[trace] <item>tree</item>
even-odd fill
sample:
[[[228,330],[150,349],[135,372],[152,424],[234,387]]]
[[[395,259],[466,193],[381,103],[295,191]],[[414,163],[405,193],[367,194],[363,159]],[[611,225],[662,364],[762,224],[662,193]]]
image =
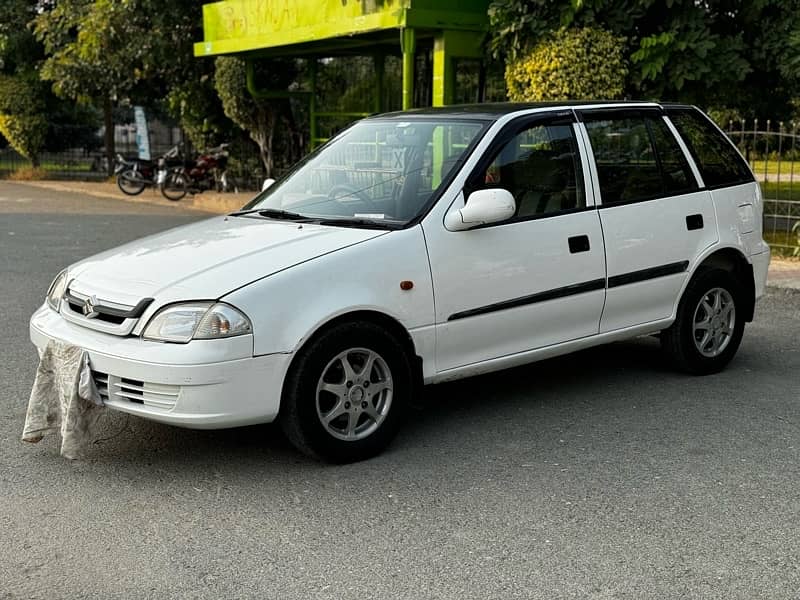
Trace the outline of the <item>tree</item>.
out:
[[[246,67],[244,60],[234,57],[218,57],[216,61],[215,86],[221,100],[226,115],[235,123],[244,130],[259,147],[261,159],[268,177],[272,175],[274,168],[273,140],[277,121],[282,117],[287,117],[291,110],[288,98],[256,99],[247,90]],[[260,61],[255,70],[261,87],[276,92],[286,91],[296,77],[296,66],[293,60]]]
[[[39,167],[39,154],[44,144],[48,123],[43,111],[44,105],[42,100],[41,85],[35,73],[23,73],[15,75],[0,75],[0,132],[19,153],[30,159],[34,167]]]
[[[553,101],[569,99],[618,98],[623,94],[627,68],[622,55],[625,40],[601,29],[582,28],[580,29],[560,30],[542,40],[527,53],[508,63],[506,70],[506,80],[509,98],[513,101]]]
[[[204,148],[231,141],[233,130],[242,135],[236,125],[226,116],[215,87],[213,69],[211,73],[199,73],[173,85],[166,98],[168,110],[173,117],[179,120],[182,128],[191,143],[197,148]]]
[[[490,6],[491,46],[494,55],[514,60],[556,31],[563,28],[599,27],[626,39],[623,55],[630,66],[624,88],[627,96],[692,102],[708,107],[740,108],[744,116],[769,116],[773,118],[786,118],[792,98],[797,96],[800,79],[800,63],[796,58],[800,52],[800,0],[755,0],[747,3],[734,0],[632,0],[624,2],[617,0],[494,0]]]
[[[101,108],[104,116],[106,153],[111,158],[114,154],[114,134],[113,111],[114,103],[125,99],[164,97],[166,84],[190,67],[188,62],[193,61],[191,45],[199,23],[199,4],[186,0],[165,3],[154,0],[58,0],[39,13],[34,22],[36,35],[44,45],[47,56],[41,68],[42,78],[52,82],[57,94],[80,101],[88,101]],[[109,173],[113,167],[109,160]]]
[[[39,165],[39,154],[43,146],[48,125],[45,112],[46,89],[41,85],[35,67],[42,54],[40,48],[26,26],[35,13],[35,3],[25,0],[4,0],[0,5],[0,132],[17,151],[31,160],[34,166]]]

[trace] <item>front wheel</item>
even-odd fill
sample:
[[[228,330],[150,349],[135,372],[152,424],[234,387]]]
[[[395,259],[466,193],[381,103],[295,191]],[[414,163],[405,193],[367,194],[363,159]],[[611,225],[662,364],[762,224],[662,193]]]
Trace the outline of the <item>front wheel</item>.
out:
[[[117,185],[122,192],[127,195],[134,196],[142,193],[146,186],[146,185],[133,169],[125,169],[117,175]]]
[[[315,458],[337,463],[347,463],[367,459],[379,453],[390,443],[399,428],[413,389],[413,374],[410,360],[402,344],[377,325],[370,323],[343,323],[330,328],[314,340],[299,354],[287,377],[283,392],[280,423],[289,440],[301,451]]]
[[[662,347],[675,365],[686,372],[701,375],[719,372],[732,360],[742,340],[744,328],[744,293],[741,284],[731,273],[720,269],[709,269],[698,272],[688,285],[679,304],[676,320],[672,326],[662,332],[661,341]]]
[[[172,201],[177,201],[182,199],[187,193],[188,188],[186,175],[181,171],[174,171],[167,173],[161,186],[161,192],[164,197]]]

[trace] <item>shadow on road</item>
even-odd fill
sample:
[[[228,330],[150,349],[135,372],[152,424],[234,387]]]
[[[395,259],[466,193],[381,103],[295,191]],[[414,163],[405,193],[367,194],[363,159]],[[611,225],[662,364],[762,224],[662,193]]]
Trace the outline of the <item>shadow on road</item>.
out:
[[[649,337],[591,349],[513,369],[425,388],[423,397],[417,400],[399,437],[385,454],[367,463],[411,460],[420,453],[434,454],[472,445],[483,447],[501,442],[507,445],[525,438],[543,438],[541,434],[592,418],[596,426],[602,426],[602,419],[614,416],[638,396],[637,391],[688,377],[671,371],[664,363],[657,340]],[[93,445],[86,460],[95,463],[112,463],[122,467],[126,461],[179,470],[210,461],[216,464],[225,463],[225,469],[288,468],[293,465],[307,469],[328,468],[302,456],[289,445],[276,424],[212,431],[189,430],[154,423],[109,411],[99,435],[101,439]],[[666,396],[659,401],[670,402]]]

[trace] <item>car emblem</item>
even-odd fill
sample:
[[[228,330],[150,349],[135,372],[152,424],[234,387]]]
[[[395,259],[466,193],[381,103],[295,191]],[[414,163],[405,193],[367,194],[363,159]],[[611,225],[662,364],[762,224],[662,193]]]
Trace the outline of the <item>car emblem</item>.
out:
[[[94,294],[84,301],[82,311],[85,317],[90,318],[96,317],[99,313],[94,309],[98,301],[97,297]]]

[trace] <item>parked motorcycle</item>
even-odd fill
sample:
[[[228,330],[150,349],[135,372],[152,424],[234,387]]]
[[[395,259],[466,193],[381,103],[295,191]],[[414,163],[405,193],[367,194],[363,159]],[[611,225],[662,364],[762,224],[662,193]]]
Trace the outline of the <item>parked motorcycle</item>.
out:
[[[161,192],[167,199],[175,201],[182,199],[187,193],[194,194],[213,189],[220,192],[238,191],[236,184],[227,174],[228,148],[229,144],[223,144],[208,150],[194,161],[183,166],[170,169],[166,172],[163,182],[160,186]]]
[[[175,146],[155,161],[140,159],[125,159],[121,154],[117,154],[115,170],[116,180],[119,189],[127,195],[135,196],[143,192],[145,188],[157,186],[163,183],[168,168],[175,165],[180,155],[180,146]]]

